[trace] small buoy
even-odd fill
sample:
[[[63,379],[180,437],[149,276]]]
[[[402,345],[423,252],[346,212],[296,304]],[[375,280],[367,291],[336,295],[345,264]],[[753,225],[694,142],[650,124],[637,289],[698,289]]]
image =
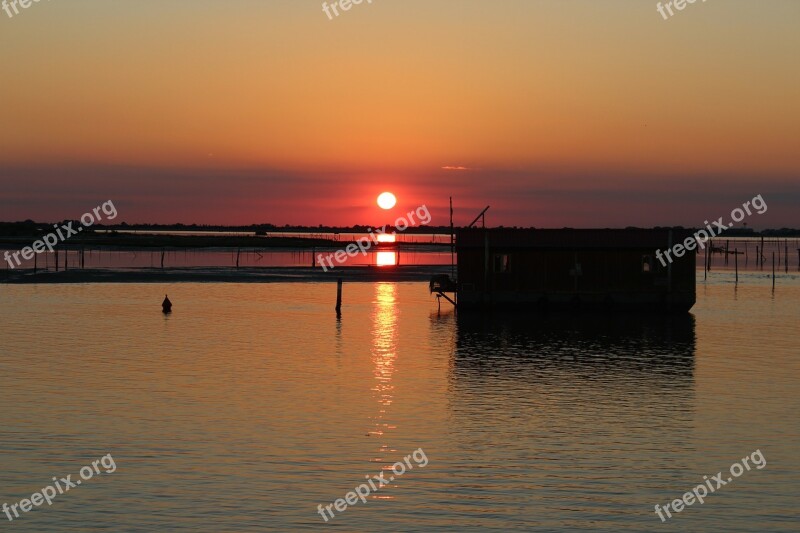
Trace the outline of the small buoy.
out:
[[[165,295],[165,299],[162,303],[162,309],[165,314],[166,314],[171,312],[172,304],[167,295]]]

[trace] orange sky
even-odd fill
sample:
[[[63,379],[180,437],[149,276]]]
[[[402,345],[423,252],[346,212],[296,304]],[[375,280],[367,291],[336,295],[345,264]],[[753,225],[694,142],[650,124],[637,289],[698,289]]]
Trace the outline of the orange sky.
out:
[[[309,0],[121,2],[72,0],[35,4],[10,19],[0,10],[0,182],[0,220],[71,218],[110,198],[127,222],[355,224],[375,221],[374,197],[385,188],[399,194],[398,211],[426,203],[442,225],[448,195],[453,195],[466,223],[486,204],[493,204],[491,223],[548,226],[695,224],[723,214],[760,193],[772,208],[758,226],[800,225],[795,207],[800,199],[800,33],[800,3],[790,0],[762,3],[732,0],[693,4],[665,22],[649,0],[561,1],[373,0],[329,21],[318,2]]]

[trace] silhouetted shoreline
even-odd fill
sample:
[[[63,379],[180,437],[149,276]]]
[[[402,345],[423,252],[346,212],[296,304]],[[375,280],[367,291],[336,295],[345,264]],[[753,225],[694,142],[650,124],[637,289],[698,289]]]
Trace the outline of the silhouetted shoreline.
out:
[[[429,281],[432,275],[450,273],[450,266],[408,266],[395,267],[344,267],[324,272],[321,268],[301,267],[261,267],[255,268],[207,267],[166,269],[148,268],[125,270],[99,269],[79,269],[56,272],[52,271],[41,271],[36,274],[31,270],[0,271],[0,283],[19,284],[40,284],[53,283],[57,284],[80,283],[147,283],[184,282],[243,283],[295,282],[334,282],[340,277],[346,282],[380,282]]]

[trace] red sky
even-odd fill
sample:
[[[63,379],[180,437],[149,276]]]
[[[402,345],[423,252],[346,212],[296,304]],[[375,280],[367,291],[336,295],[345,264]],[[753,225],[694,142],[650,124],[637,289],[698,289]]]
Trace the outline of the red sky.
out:
[[[447,224],[447,197],[455,197],[457,223],[467,223],[486,205],[492,205],[488,223],[545,227],[702,225],[761,193],[770,208],[766,214],[746,220],[752,227],[800,226],[796,207],[800,198],[800,38],[796,30],[800,3],[791,0],[762,3],[734,0],[693,5],[664,22],[652,2],[528,1],[481,2],[410,0],[373,2],[329,20],[315,2],[192,1],[164,3],[68,2],[39,4],[12,19],[0,17],[0,125],[0,220],[75,218],[109,198],[125,222],[240,224],[331,224],[381,223],[425,203],[432,210],[435,224]],[[380,213],[374,199],[383,190],[395,191],[400,201],[392,213]]]

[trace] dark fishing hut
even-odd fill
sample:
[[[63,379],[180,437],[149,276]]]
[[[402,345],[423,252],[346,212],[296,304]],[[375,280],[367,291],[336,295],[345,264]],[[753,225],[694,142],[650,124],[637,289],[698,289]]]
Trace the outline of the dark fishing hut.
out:
[[[663,255],[675,245],[686,242],[693,235],[689,230],[679,229],[498,229],[469,228],[456,231],[457,266],[457,304],[460,309],[488,307],[515,307],[556,309],[628,310],[654,312],[687,312],[696,302],[695,278],[695,251],[686,251],[670,263]],[[655,253],[659,250],[666,264],[662,264]]]

